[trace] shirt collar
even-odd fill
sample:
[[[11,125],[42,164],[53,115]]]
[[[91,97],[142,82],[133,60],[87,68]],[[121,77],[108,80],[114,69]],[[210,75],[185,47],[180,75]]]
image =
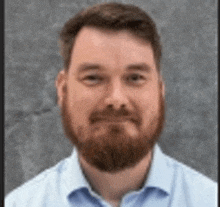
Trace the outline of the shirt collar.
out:
[[[153,157],[151,165],[149,172],[148,177],[145,183],[144,188],[158,188],[163,191],[169,194],[171,190],[171,180],[173,176],[173,173],[171,169],[166,162],[166,155],[164,155],[159,146],[156,144],[153,151]],[[84,175],[81,168],[80,164],[78,160],[78,153],[76,148],[74,148],[72,153],[71,155],[67,160],[66,166],[66,170],[63,177],[64,178],[65,186],[65,192],[66,196],[68,196],[75,191],[79,190],[83,188],[87,188],[90,192],[92,192],[91,188]]]
[[[168,194],[170,194],[172,185],[172,182],[173,172],[166,160],[166,156],[162,151],[158,145],[159,144],[156,144],[153,151],[153,157],[147,180],[146,179],[145,188],[158,188]]]
[[[64,178],[65,186],[65,192],[66,196],[68,196],[75,191],[83,188],[87,188],[90,189],[90,186],[85,177],[82,171],[78,158],[78,153],[76,148],[73,148],[72,154],[71,155],[67,160],[66,167],[67,167],[63,177]]]

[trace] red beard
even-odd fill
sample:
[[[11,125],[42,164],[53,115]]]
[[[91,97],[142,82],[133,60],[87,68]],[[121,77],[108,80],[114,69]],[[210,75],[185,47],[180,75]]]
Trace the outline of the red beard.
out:
[[[89,132],[90,136],[85,138],[85,136],[83,127],[79,127],[76,134],[71,123],[71,118],[67,102],[67,91],[66,93],[61,111],[62,115],[62,120],[65,133],[70,140],[76,147],[85,160],[91,165],[102,171],[114,173],[128,168],[132,167],[140,162],[152,149],[158,140],[163,128],[165,115],[164,98],[160,92],[159,107],[158,112],[152,119],[148,129],[142,132],[136,137],[130,137],[126,132],[123,126],[115,124],[110,124],[106,130],[105,136],[94,136],[92,128]],[[138,125],[142,123],[136,123]]]

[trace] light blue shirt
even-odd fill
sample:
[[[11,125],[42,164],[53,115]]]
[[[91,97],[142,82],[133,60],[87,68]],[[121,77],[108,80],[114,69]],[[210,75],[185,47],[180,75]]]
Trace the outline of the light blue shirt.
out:
[[[185,165],[162,153],[160,148],[157,144],[154,149],[154,154],[148,178],[145,182],[144,187],[140,190],[127,193],[123,198],[119,207],[217,207],[217,183],[213,181]],[[57,165],[41,173],[37,176],[24,184],[7,195],[5,201],[5,206],[8,207],[110,207],[110,205],[100,196],[93,192],[82,172],[78,160],[77,151],[74,149],[72,155],[58,163]]]

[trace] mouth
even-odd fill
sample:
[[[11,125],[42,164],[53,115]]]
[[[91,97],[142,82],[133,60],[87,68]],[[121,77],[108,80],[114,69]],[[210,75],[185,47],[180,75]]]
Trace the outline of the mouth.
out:
[[[122,122],[131,121],[127,119],[101,119],[97,121],[102,122],[116,122],[117,123]]]
[[[100,118],[92,119],[91,122],[92,124],[102,122],[114,123],[118,123],[131,122],[136,123],[136,120],[135,120],[131,118],[121,118],[117,117],[111,118],[112,117],[107,117],[105,118]]]

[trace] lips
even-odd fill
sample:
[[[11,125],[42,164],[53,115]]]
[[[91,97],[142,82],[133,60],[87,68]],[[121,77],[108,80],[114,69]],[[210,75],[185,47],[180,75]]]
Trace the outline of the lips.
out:
[[[118,111],[108,110],[101,112],[96,111],[92,113],[90,117],[89,118],[90,123],[92,124],[98,122],[113,122],[117,123],[122,122],[128,122],[128,121],[133,123],[137,125],[138,127],[141,123],[141,117],[137,112],[135,113],[133,112],[129,112],[123,109],[123,110]]]
[[[91,119],[91,123],[93,124],[99,122],[113,122],[117,123],[124,122],[128,121],[136,123],[137,122],[136,120],[131,118],[115,117],[104,117],[100,118],[102,117],[99,117]]]
[[[103,119],[96,120],[99,121],[114,122],[121,122],[130,121],[132,120],[126,119],[121,119],[123,118],[120,119],[116,118],[114,119],[110,118],[107,118]]]

